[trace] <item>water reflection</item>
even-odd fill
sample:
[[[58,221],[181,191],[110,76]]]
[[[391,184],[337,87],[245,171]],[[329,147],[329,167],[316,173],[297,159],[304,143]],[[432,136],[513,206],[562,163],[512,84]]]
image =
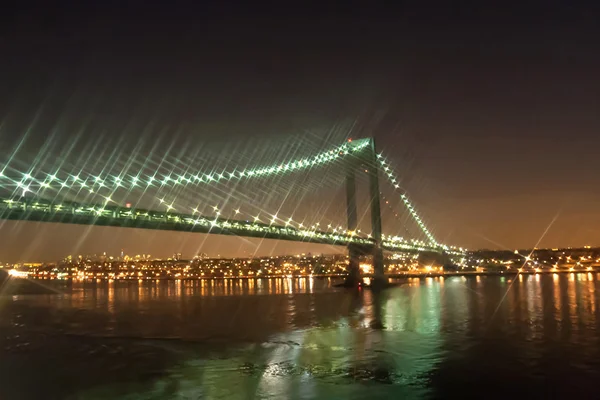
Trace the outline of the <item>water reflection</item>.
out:
[[[414,278],[383,292],[335,289],[329,280],[301,279],[99,282],[71,284],[64,295],[2,297],[0,327],[5,334],[0,340],[5,353],[0,359],[0,398],[48,398],[47,391],[59,398],[123,398],[132,393],[151,398],[191,397],[232,399],[259,398],[406,398],[476,396],[479,385],[499,385],[486,399],[508,395],[503,382],[530,386],[543,393],[552,388],[554,394],[584,392],[599,375],[597,273],[498,277],[464,277]],[[71,385],[61,384],[61,376],[71,376]],[[29,378],[43,381],[44,385],[28,385]],[[570,379],[545,379],[562,374]]]

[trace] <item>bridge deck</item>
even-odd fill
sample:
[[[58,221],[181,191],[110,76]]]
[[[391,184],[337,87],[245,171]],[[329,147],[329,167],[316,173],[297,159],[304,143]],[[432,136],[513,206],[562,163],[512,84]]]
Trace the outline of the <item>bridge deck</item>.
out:
[[[215,234],[294,241],[343,246],[351,245],[367,250],[374,247],[374,240],[354,235],[295,228],[291,226],[220,218],[209,218],[204,216],[128,208],[110,205],[100,205],[82,204],[70,202],[52,203],[45,201],[26,199],[13,200],[0,198],[0,219],[105,226],[186,232]],[[386,240],[383,244],[383,249],[391,251],[419,252],[426,251],[440,251],[439,249],[407,242]]]

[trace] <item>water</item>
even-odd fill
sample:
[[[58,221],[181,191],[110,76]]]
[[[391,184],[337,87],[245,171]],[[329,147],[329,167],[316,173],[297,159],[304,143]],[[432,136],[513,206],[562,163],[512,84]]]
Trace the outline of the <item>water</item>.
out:
[[[600,274],[578,274],[508,277],[461,277],[413,279],[380,294],[334,288],[331,280],[295,279],[200,281],[49,283],[66,294],[0,297],[1,318],[0,399],[338,399],[505,398],[509,396],[537,398],[598,398],[597,383],[600,378],[600,352],[598,283]]]

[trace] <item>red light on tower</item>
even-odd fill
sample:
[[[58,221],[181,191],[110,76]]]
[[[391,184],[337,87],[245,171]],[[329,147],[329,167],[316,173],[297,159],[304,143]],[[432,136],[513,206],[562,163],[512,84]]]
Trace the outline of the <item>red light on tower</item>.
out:
[[[352,138],[350,138],[349,137],[348,142],[352,142]]]
[[[129,203],[126,203],[126,208],[131,208],[131,203],[127,202]]]

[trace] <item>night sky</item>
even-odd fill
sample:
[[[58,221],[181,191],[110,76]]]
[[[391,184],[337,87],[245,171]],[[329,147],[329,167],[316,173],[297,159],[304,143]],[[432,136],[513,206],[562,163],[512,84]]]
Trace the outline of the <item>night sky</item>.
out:
[[[283,157],[277,149],[300,155],[303,146],[317,151],[342,143],[347,137],[372,136],[403,178],[402,183],[441,242],[472,248],[517,248],[600,245],[600,188],[597,177],[600,142],[600,11],[595,2],[543,1],[493,6],[487,2],[401,2],[393,9],[374,8],[366,2],[336,7],[292,7],[277,9],[257,4],[219,6],[204,2],[126,2],[15,3],[0,14],[0,162],[20,167],[42,157],[45,168],[58,161],[73,168],[98,169],[96,154],[118,148],[118,159],[159,160],[166,154],[181,167],[240,163],[259,164]],[[108,252],[168,256],[177,251],[191,256],[199,251],[215,255],[281,254],[307,251],[332,252],[333,248],[210,236],[28,223],[1,222],[0,227],[0,261],[54,260],[67,254]],[[334,190],[318,199],[298,201],[298,211],[307,216],[321,198],[327,207],[318,209],[323,217],[338,221],[339,193]],[[286,181],[274,190],[281,197],[255,197],[248,202],[276,201],[294,188]],[[315,192],[314,183],[302,187],[305,192]],[[333,186],[319,174],[316,181]]]

